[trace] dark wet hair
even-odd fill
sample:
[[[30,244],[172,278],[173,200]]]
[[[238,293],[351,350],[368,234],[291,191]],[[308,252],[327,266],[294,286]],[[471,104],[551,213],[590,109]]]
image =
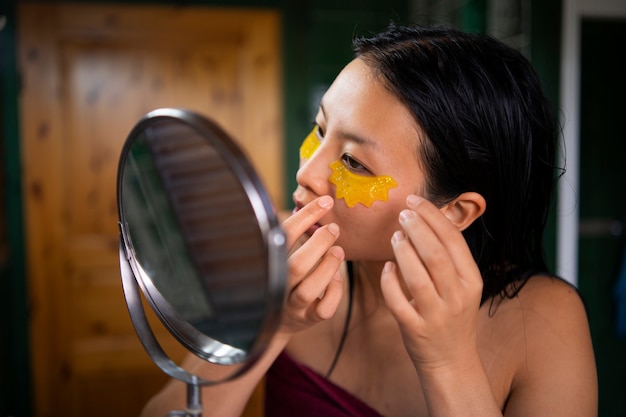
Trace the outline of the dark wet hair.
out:
[[[405,103],[426,135],[425,141],[417,146],[418,158],[426,172],[426,197],[441,207],[465,191],[473,191],[482,195],[487,203],[486,212],[463,232],[482,274],[484,283],[482,302],[497,295],[513,297],[534,271],[547,271],[543,245],[543,236],[555,181],[555,150],[559,133],[558,125],[550,104],[543,93],[538,76],[526,58],[520,53],[487,35],[465,33],[450,28],[401,27],[392,24],[383,32],[372,37],[354,39],[355,54],[372,68],[394,95]]]

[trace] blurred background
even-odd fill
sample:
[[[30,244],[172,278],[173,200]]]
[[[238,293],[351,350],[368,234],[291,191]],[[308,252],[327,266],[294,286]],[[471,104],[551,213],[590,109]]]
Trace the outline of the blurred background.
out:
[[[563,120],[568,172],[561,182],[545,241],[551,266],[578,286],[587,304],[599,373],[601,417],[625,417],[626,413],[626,282],[624,227],[626,213],[626,139],[622,125],[626,109],[626,0],[283,0],[38,2],[3,0],[0,11],[0,416],[24,417],[89,416],[136,416],[142,405],[167,380],[142,350],[129,321],[119,281],[117,212],[115,189],[117,162],[125,137],[142,115],[157,107],[188,107],[216,120],[239,141],[260,173],[278,209],[290,210],[299,145],[309,130],[321,95],[352,56],[351,38],[383,29],[389,21],[452,25],[467,31],[489,32],[527,55],[540,75],[546,91]],[[254,395],[246,415],[259,417],[261,392]],[[179,348],[166,346],[176,358],[184,354]]]

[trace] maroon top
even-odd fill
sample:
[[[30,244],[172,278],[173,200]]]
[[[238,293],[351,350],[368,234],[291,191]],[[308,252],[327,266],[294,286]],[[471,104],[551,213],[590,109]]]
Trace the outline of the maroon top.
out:
[[[270,417],[355,417],[382,417],[379,413],[344,389],[335,384],[311,369],[297,362],[283,350],[267,373],[265,393],[265,416]]]

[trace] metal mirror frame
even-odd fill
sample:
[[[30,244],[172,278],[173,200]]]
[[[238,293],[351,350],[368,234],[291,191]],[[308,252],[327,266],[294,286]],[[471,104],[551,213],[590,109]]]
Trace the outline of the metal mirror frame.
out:
[[[185,109],[165,108],[152,111],[140,119],[129,134],[123,147],[118,165],[117,192],[120,235],[120,267],[125,298],[136,333],[152,360],[167,374],[188,384],[188,411],[199,408],[199,387],[223,382],[242,374],[254,364],[267,345],[278,325],[283,301],[286,270],[286,239],[269,198],[257,174],[242,151],[220,127],[207,118]],[[265,300],[265,313],[262,324],[250,349],[246,352],[216,340],[198,330],[179,315],[166,300],[137,261],[126,221],[123,202],[123,179],[127,158],[135,139],[154,123],[166,119],[183,124],[205,139],[217,151],[240,182],[250,204],[264,242],[267,255],[267,290]],[[163,351],[148,322],[141,301],[140,289],[144,297],[169,332],[188,350],[209,362],[221,365],[243,364],[231,374],[220,380],[206,380],[187,372],[171,360]],[[201,415],[187,412],[173,415]]]

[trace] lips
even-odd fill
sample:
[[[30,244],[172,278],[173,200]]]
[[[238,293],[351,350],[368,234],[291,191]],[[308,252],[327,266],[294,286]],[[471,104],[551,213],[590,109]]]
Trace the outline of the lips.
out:
[[[308,235],[308,236],[312,236],[314,232],[320,228],[321,226],[318,224],[314,224],[304,233]]]

